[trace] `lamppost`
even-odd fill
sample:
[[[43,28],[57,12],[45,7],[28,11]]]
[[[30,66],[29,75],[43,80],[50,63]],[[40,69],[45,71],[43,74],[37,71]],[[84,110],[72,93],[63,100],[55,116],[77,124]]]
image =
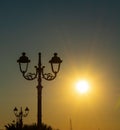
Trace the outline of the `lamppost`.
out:
[[[21,130],[23,126],[23,119],[22,121],[23,117],[26,117],[27,116],[29,112],[29,108],[27,106],[24,111],[24,113],[21,106],[19,113],[18,110],[15,106],[14,110],[13,110],[15,115],[17,119],[16,123],[16,127]]]
[[[42,66],[41,61],[41,53],[38,54],[38,66],[35,66],[35,68],[36,72],[34,73],[27,73],[28,67],[28,65],[30,61],[28,57],[27,57],[25,52],[23,52],[22,55],[17,61],[19,63],[19,67],[21,72],[23,76],[26,80],[32,80],[37,79],[38,83],[37,88],[37,126],[38,130],[42,130],[42,126],[41,128],[42,124],[42,87],[43,89],[42,83],[42,79],[44,79],[50,81],[55,79],[56,78],[58,71],[59,73],[61,62],[62,64],[62,60],[57,56],[57,53],[54,53],[54,55],[49,62],[51,65],[51,67],[53,74],[49,73],[44,73],[44,70],[45,66]],[[22,64],[25,64],[23,69]]]

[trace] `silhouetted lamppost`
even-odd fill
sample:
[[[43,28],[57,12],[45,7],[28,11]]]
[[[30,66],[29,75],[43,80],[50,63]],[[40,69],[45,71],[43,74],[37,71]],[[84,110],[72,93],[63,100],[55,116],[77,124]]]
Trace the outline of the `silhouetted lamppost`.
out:
[[[21,130],[23,126],[23,119],[22,121],[23,117],[26,117],[27,116],[29,112],[29,108],[27,106],[24,111],[24,113],[21,106],[19,113],[18,110],[15,106],[14,111],[14,113],[17,119],[16,123],[16,127]]]
[[[26,53],[23,52],[22,55],[17,61],[19,63],[19,67],[21,72],[23,76],[26,80],[33,80],[37,78],[38,83],[37,88],[37,108],[38,106],[37,111],[37,124],[38,130],[41,130],[42,122],[42,87],[43,87],[41,83],[42,82],[42,78],[46,80],[50,81],[56,78],[58,71],[59,73],[61,62],[62,64],[62,60],[57,56],[57,53],[54,53],[54,55],[50,61],[49,62],[51,65],[51,67],[53,74],[49,73],[44,73],[44,70],[45,66],[42,66],[41,63],[41,53],[38,54],[39,58],[38,56],[38,66],[35,66],[35,68],[36,72],[34,73],[27,73],[28,67],[28,65],[30,61],[28,57],[27,58]],[[24,66],[21,65],[25,64],[24,65]]]

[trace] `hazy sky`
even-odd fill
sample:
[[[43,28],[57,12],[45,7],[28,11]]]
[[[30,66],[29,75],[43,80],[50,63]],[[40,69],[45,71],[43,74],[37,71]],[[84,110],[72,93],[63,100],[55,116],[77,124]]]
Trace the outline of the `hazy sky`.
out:
[[[120,52],[120,4],[119,0],[46,0],[42,1],[28,0],[22,0],[18,1],[14,0],[7,0],[5,1],[1,0],[0,3],[0,80],[0,129],[5,127],[4,125],[11,122],[16,119],[13,112],[15,106],[19,108],[28,106],[30,110],[28,117],[24,118],[24,123],[29,124],[36,122],[37,114],[37,92],[36,88],[37,84],[36,80],[32,81],[28,81],[23,78],[19,70],[17,59],[21,56],[21,52],[25,51],[31,60],[29,72],[34,72],[34,66],[37,65],[38,57],[38,53],[42,52],[42,64],[46,66],[45,72],[50,72],[50,66],[48,62],[52,57],[54,52],[57,52],[63,61],[60,72],[55,80],[50,82],[43,79],[43,110],[42,115],[43,122],[61,130],[70,130],[70,118],[72,121],[73,130],[99,130],[120,130]],[[75,82],[79,79],[85,79],[90,82],[91,88],[88,94],[84,95],[78,94],[75,89]]]

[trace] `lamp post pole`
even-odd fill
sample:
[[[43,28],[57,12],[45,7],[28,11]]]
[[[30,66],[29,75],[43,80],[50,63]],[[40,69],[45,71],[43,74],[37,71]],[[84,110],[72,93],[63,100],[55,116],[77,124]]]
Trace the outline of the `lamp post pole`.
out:
[[[38,97],[37,103],[38,109],[37,107],[38,111],[37,117],[38,115],[37,119],[38,125],[38,130],[42,130],[39,128],[41,128],[42,122],[42,86],[41,81],[42,83],[41,72],[42,74],[41,69],[41,53],[39,53],[38,67],[38,83],[37,90],[38,94],[36,95],[38,96],[37,99]]]
[[[22,55],[17,61],[19,64],[20,71],[22,72],[23,77],[27,80],[33,80],[37,78],[38,83],[37,88],[37,126],[38,130],[42,130],[42,87],[43,89],[42,84],[42,78],[49,81],[54,80],[56,78],[57,74],[58,73],[60,69],[60,65],[62,62],[62,61],[57,55],[57,53],[54,53],[54,55],[50,61],[49,62],[51,65],[51,67],[53,74],[49,73],[44,73],[44,70],[45,66],[42,66],[41,63],[41,53],[38,54],[38,66],[35,66],[36,72],[34,73],[26,73],[28,69],[28,64],[30,61],[28,57],[27,58],[26,53],[23,52]],[[23,62],[25,65],[26,63],[26,68],[25,66],[23,70],[22,66]],[[56,66],[57,64],[57,68]]]

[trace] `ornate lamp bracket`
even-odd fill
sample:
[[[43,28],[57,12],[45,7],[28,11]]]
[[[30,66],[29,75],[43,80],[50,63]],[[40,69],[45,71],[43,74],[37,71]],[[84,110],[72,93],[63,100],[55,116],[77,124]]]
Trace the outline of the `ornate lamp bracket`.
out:
[[[44,70],[45,66],[43,66],[42,69],[42,78],[44,78],[46,80],[50,81],[55,79],[57,75],[56,71],[54,74],[54,75],[50,73],[44,73]]]
[[[27,72],[22,72],[23,76],[26,80],[33,80],[37,78],[37,72],[38,74],[37,69],[37,65],[36,67],[35,65],[36,73],[30,73],[32,72],[26,73]]]

